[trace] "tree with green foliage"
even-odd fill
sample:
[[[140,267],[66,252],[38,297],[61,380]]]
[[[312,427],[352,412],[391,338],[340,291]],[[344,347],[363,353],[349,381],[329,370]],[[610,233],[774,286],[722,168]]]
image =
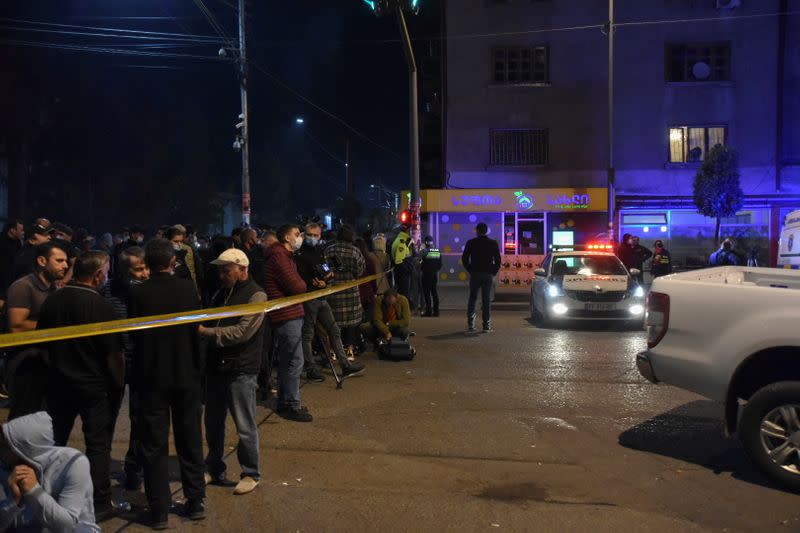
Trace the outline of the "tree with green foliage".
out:
[[[720,227],[722,218],[734,216],[741,208],[743,204],[743,192],[740,185],[740,177],[737,152],[733,149],[719,144],[711,149],[694,178],[694,201],[700,214],[716,219],[715,236],[715,243],[718,247],[720,240]]]

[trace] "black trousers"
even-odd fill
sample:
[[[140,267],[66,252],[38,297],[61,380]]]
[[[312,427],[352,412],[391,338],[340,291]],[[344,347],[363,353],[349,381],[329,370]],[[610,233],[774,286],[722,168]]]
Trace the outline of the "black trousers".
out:
[[[432,273],[422,273],[422,279],[423,295],[425,302],[425,306],[426,312],[430,313],[431,311],[438,314],[439,308],[438,281],[438,275],[437,271]]]
[[[169,453],[168,441],[170,422],[172,417],[174,440],[178,458],[184,495],[188,499],[203,499],[205,495],[204,471],[205,467],[202,449],[202,434],[201,430],[202,410],[202,390],[199,386],[183,389],[147,390],[140,388],[138,418],[138,431],[140,454],[143,462],[145,489],[149,506],[153,513],[167,513],[171,503],[168,457]]]
[[[47,396],[48,411],[53,421],[55,446],[66,446],[76,418],[80,415],[86,450],[85,454],[90,464],[90,470],[94,491],[94,499],[95,507],[107,507],[111,501],[111,485],[110,478],[111,448],[117,410],[114,406],[118,393],[101,387],[85,388],[78,385],[60,384],[51,384]]]
[[[395,283],[395,287],[398,292],[407,298],[411,299],[412,272],[404,263],[399,265],[395,265],[394,269]]]
[[[129,447],[124,460],[124,472],[129,475],[141,473],[143,462],[140,456],[140,450],[138,432],[139,392],[134,385],[129,384],[129,414],[130,426]]]
[[[37,412],[42,411],[45,405],[45,400],[48,370],[44,352],[36,348],[23,350],[11,356],[8,362],[8,386],[11,402],[9,416],[9,420]]]

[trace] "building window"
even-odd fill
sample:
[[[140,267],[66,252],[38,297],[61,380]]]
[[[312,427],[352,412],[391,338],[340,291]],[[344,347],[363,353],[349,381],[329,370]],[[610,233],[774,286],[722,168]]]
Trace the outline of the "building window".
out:
[[[668,82],[685,82],[730,81],[730,45],[726,43],[693,43],[689,44],[667,44],[666,75]]]
[[[508,85],[533,84],[544,84],[549,83],[549,50],[547,46],[537,47],[510,47],[496,48],[492,49],[493,67],[493,83]]]
[[[685,126],[678,126],[669,128],[669,162],[674,163],[699,163],[703,161],[709,150],[718,144],[725,146],[727,130],[726,126],[703,126],[699,127]]]
[[[549,141],[548,136],[548,130],[542,129],[528,129],[524,130],[490,130],[490,166],[539,166],[548,164]]]

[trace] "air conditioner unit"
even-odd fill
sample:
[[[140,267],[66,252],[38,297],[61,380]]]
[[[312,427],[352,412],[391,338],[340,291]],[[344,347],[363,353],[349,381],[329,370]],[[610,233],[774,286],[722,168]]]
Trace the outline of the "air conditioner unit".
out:
[[[716,0],[717,9],[733,9],[741,5],[741,0]]]

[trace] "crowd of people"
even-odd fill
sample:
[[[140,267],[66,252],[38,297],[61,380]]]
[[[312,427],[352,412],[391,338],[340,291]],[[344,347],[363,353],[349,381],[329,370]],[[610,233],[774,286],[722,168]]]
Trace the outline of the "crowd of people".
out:
[[[629,270],[634,269],[638,271],[637,278],[642,282],[645,262],[651,259],[650,268],[651,277],[655,278],[673,273],[673,261],[670,252],[666,249],[662,240],[657,238],[654,243],[654,250],[650,250],[641,244],[638,236],[626,233],[616,251],[618,257]],[[719,266],[758,266],[758,250],[751,250],[747,256],[737,251],[734,240],[730,238],[724,238],[720,244],[719,249],[710,254],[707,265],[714,267]]]
[[[167,314],[191,314],[200,309],[257,303],[304,294],[373,275],[368,283],[272,311],[196,324],[182,324],[121,334],[84,337],[10,349],[3,357],[10,419],[0,429],[0,508],[17,510],[0,518],[0,528],[41,527],[97,531],[97,523],[128,509],[111,495],[111,443],[127,386],[131,436],[124,464],[124,489],[146,491],[149,524],[155,529],[166,529],[171,501],[168,473],[168,438],[171,424],[180,467],[185,516],[195,521],[204,518],[206,485],[229,487],[236,496],[251,493],[260,483],[260,454],[256,412],[257,401],[276,401],[271,405],[280,416],[293,422],[312,422],[313,416],[301,400],[300,381],[324,382],[323,364],[344,378],[365,374],[361,355],[371,347],[376,350],[395,337],[408,341],[411,331],[409,261],[422,265],[426,315],[439,316],[436,285],[442,257],[429,237],[421,250],[415,250],[405,226],[390,243],[384,235],[359,235],[347,224],[333,232],[315,224],[236,229],[230,236],[199,237],[186,225],[163,226],[151,235],[136,225],[115,235],[105,234],[98,239],[40,217],[27,226],[15,219],[6,224],[0,237],[0,307],[7,332],[21,332]],[[225,421],[230,412],[238,435],[237,457],[242,471],[237,481],[229,480],[225,460]],[[65,447],[77,417],[81,418],[85,455]],[[208,452],[203,458],[203,434]]]

